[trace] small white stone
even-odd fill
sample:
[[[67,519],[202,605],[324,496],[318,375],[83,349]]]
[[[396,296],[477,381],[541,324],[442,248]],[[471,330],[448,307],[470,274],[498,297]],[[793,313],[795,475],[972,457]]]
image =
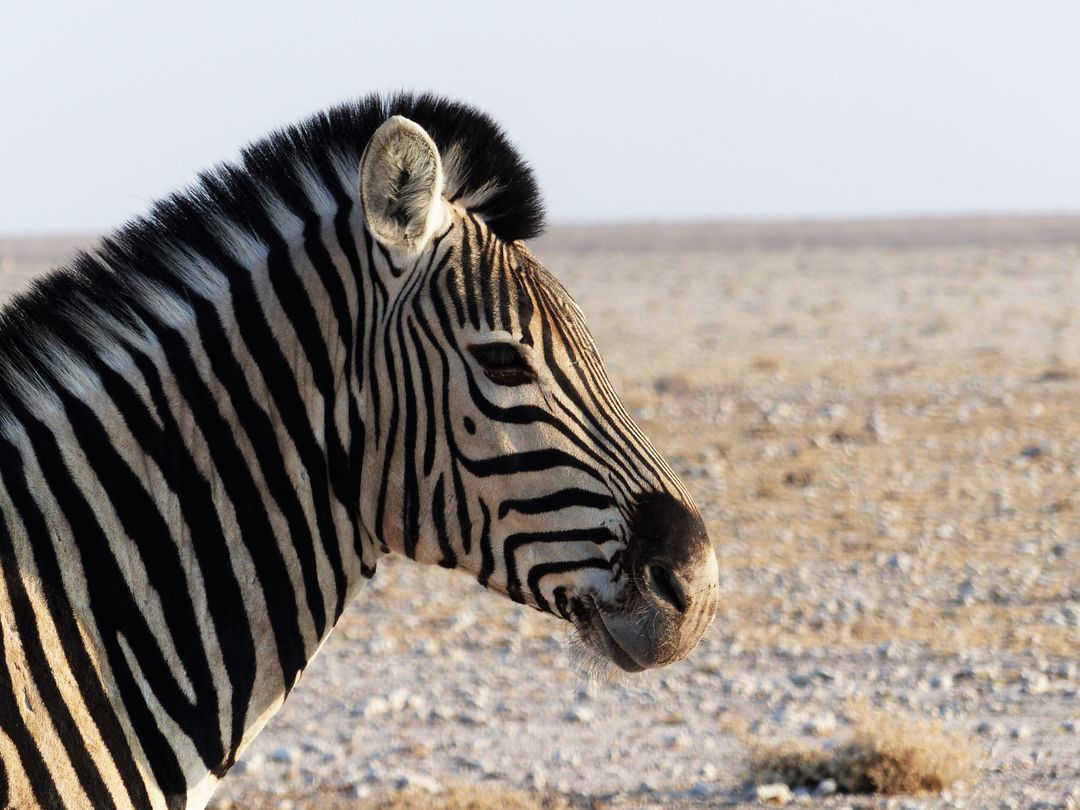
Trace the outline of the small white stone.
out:
[[[826,712],[822,714],[811,718],[804,724],[803,728],[804,732],[816,736],[826,736],[834,732],[837,727],[837,720],[834,714],[830,712]]]
[[[564,714],[564,718],[570,721],[585,724],[590,723],[594,718],[594,712],[589,708],[585,706],[573,706]]]
[[[1022,675],[1021,679],[1023,686],[1022,690],[1025,694],[1034,695],[1041,695],[1050,691],[1050,685],[1049,680],[1046,675],[1040,672],[1027,672]]]
[[[754,795],[756,800],[760,802],[767,802],[780,805],[784,805],[791,801],[792,795],[789,786],[783,783],[768,784],[756,786]]]
[[[409,694],[407,690],[402,687],[391,692],[386,699],[388,703],[390,711],[397,713],[402,711],[406,705],[409,699]]]
[[[948,673],[941,673],[930,678],[930,686],[935,689],[946,690],[953,688],[953,676]]]
[[[833,795],[838,791],[838,786],[835,780],[831,779],[825,779],[818,784],[814,790],[814,795],[818,797],[824,797]]]

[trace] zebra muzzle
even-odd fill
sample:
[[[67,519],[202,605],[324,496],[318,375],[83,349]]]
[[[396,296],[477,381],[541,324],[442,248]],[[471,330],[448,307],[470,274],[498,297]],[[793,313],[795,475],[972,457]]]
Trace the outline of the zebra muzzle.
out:
[[[718,568],[714,551],[698,512],[665,493],[654,493],[639,499],[635,512],[631,537],[626,550],[626,563],[630,575],[620,594],[611,602],[605,603],[590,597],[577,600],[574,614],[579,631],[585,640],[622,669],[632,672],[666,665],[682,659],[693,650],[713,619],[718,603]]]

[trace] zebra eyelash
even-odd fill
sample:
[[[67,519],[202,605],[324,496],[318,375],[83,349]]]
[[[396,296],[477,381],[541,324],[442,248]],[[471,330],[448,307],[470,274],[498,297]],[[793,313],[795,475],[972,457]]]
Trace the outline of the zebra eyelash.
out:
[[[496,342],[470,346],[469,351],[491,381],[502,386],[512,387],[530,383],[536,379],[535,373],[517,345],[510,342]]]

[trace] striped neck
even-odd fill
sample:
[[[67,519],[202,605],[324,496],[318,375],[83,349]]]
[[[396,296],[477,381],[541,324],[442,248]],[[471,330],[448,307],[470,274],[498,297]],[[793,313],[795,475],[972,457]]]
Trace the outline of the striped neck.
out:
[[[143,778],[166,796],[204,798],[293,687],[362,579],[372,574],[378,553],[364,534],[358,510],[363,449],[364,310],[376,287],[357,215],[349,206],[299,209],[266,205],[264,218],[252,211],[257,237],[220,223],[193,249],[176,244],[158,258],[185,263],[172,285],[144,285],[126,298],[124,320],[88,309],[36,386],[5,379],[0,395],[7,407],[0,458],[11,531],[0,550],[19,572],[26,608],[49,628],[37,660],[26,660],[44,716],[63,729],[62,711],[46,706],[51,690],[94,720],[94,731],[65,734],[64,745],[77,770],[90,773],[94,744],[111,753],[116,771],[137,798]],[[46,663],[49,646],[63,650],[70,664],[97,674],[78,686],[55,677]],[[124,246],[108,242],[94,259],[122,275]],[[110,805],[91,777],[83,788],[94,806]],[[333,199],[330,188],[312,186],[311,199]],[[16,483],[26,477],[44,484],[33,494]]]

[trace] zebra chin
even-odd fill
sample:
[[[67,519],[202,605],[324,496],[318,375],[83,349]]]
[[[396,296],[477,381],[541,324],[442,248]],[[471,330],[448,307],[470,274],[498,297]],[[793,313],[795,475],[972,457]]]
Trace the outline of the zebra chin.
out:
[[[621,601],[618,607],[606,606],[587,596],[575,600],[573,604],[573,623],[579,640],[592,655],[599,656],[629,674],[677,663],[692,652],[711,623],[717,608],[716,589],[712,589],[691,609],[681,613],[650,598],[641,596]]]

